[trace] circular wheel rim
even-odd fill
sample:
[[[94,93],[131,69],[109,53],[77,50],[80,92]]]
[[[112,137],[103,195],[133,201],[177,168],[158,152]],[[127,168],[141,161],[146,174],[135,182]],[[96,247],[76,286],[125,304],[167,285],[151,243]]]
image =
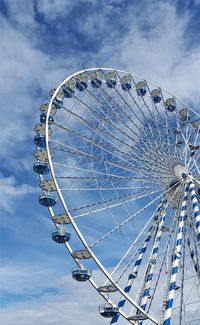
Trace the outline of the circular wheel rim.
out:
[[[67,78],[58,86],[53,95],[49,103],[46,118],[45,129],[46,127],[46,147],[49,166],[51,170],[52,177],[60,200],[66,213],[69,216],[70,222],[79,238],[83,244],[86,250],[88,251],[98,267],[99,267],[109,281],[111,283],[116,286],[117,290],[121,293],[122,296],[134,306],[144,315],[155,324],[159,324],[157,320],[144,310],[118,285],[110,275],[90,248],[76,224],[76,223],[71,215],[64,198],[57,181],[52,160],[51,153],[49,146],[49,131],[48,133],[49,126],[48,122],[53,102],[58,93],[60,89],[66,82],[75,77],[83,73],[93,71],[99,71],[97,70],[106,71],[116,71],[123,74],[129,74],[124,71],[107,68],[90,68],[92,69],[83,70],[76,73]],[[72,256],[73,251],[69,243],[65,243],[67,248]],[[115,305],[105,294],[101,293],[102,297],[112,304]],[[95,282],[90,278],[89,280],[96,289],[98,288]],[[121,315],[127,319],[127,315],[122,311],[120,310]],[[52,208],[49,208],[50,213],[53,218],[54,213]],[[75,261],[79,267],[81,267],[81,263],[75,258]],[[144,80],[144,79],[137,77],[138,80]],[[162,89],[154,85],[156,87],[163,91]],[[184,105],[180,100],[179,102]],[[43,180],[42,176],[39,177]],[[168,94],[171,96],[173,95]]]

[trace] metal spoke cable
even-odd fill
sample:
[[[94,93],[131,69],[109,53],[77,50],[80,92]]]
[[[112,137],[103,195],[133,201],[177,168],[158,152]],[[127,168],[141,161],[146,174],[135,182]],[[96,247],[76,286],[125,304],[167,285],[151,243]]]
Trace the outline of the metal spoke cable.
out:
[[[122,258],[118,263],[111,273],[110,274],[112,277],[115,272],[116,272],[127,257],[130,252],[134,247],[135,245],[139,240],[142,235],[145,234],[146,229],[149,225],[154,220],[155,216],[155,212],[154,212],[148,221],[145,225],[141,232],[140,232],[134,241],[128,249]],[[115,282],[119,282],[120,279],[126,271],[129,266],[130,265],[137,254],[137,251],[130,260],[126,266],[126,267],[118,277],[117,281]],[[149,231],[153,231],[154,229],[154,227],[152,226],[150,226]],[[104,286],[107,282],[107,279],[104,284]],[[157,209],[156,210],[157,212]]]
[[[130,198],[135,195],[135,198],[132,200],[136,200],[149,195],[149,192],[145,193],[143,192],[145,191],[140,191],[136,192],[130,193],[123,195],[122,195],[118,198],[116,197],[106,200],[95,203],[90,204],[77,208],[71,209],[70,212],[83,211],[81,210],[97,207],[101,206],[100,207],[100,211],[104,210],[105,208],[105,206],[104,205],[102,209],[101,205],[102,205],[109,202],[110,205],[107,207],[111,208],[117,204],[121,204],[121,200],[124,202],[129,202]],[[83,213],[80,214],[75,216],[76,217],[89,214],[89,213],[93,213],[93,209],[92,211],[85,214]],[[154,194],[160,191],[158,191],[150,193],[150,194]]]
[[[106,91],[101,89],[102,93],[103,91],[105,95],[107,95],[110,100],[109,102],[108,100],[107,102],[108,104],[111,108],[113,110],[112,106],[110,104],[110,101],[112,101],[114,101],[116,107],[117,105],[114,100],[113,99],[113,97],[109,96],[106,92]],[[147,130],[142,129],[142,130],[138,128],[137,124],[124,112],[124,111],[123,109],[123,113],[127,115],[125,116],[128,117],[128,118],[132,123],[135,127],[139,129],[140,133]],[[148,134],[144,134],[143,139],[147,140],[142,144],[145,145],[146,145],[146,142],[149,143],[148,138]],[[118,114],[117,115],[115,111],[113,111],[117,117],[119,120],[120,121],[121,121],[127,129],[128,125],[124,123],[125,122],[121,120]],[[154,140],[154,145],[157,147],[158,146],[156,142]],[[153,130],[150,130],[151,132],[152,137],[154,134],[152,131]],[[130,129],[132,132],[134,131],[130,128]],[[134,112],[133,109],[132,112]]]
[[[128,144],[123,141],[120,141],[127,146],[128,146],[128,148],[132,150],[129,146]],[[144,160],[140,158],[139,160],[143,161],[144,164],[146,162]],[[123,152],[122,153],[127,155],[127,153]],[[58,123],[55,123],[55,125],[58,125]],[[152,158],[153,160],[157,160],[154,158],[154,159]],[[164,169],[165,169],[163,165],[162,167]],[[133,159],[133,157],[130,158]],[[160,173],[162,173],[161,170]],[[76,113],[76,115],[77,115],[77,114]],[[91,126],[90,125],[90,127],[91,127]],[[115,136],[115,138],[116,138],[116,137]],[[104,149],[105,149],[105,148],[104,147]],[[119,151],[119,150],[118,149],[118,151]],[[138,158],[138,157],[137,156],[137,158]],[[148,164],[147,165],[148,167]]]
[[[94,243],[91,245],[93,245],[101,241],[112,234],[121,227],[125,225],[126,223],[130,221],[135,217],[146,209],[155,202],[163,195],[161,194],[156,197],[156,198],[152,200],[142,208],[137,211],[137,212],[133,214],[128,218],[124,221],[119,224],[118,226],[113,228],[112,230],[105,234]]]
[[[137,215],[143,211],[155,202],[161,197],[162,197],[162,194],[161,194],[156,197],[156,198],[152,200],[142,208],[128,218],[117,226],[117,227],[114,228],[109,232],[104,235],[94,243],[90,245],[91,248],[94,244],[98,243],[109,236],[110,235],[124,225],[133,218]],[[170,190],[169,188],[166,192],[166,195]],[[172,188],[176,186],[174,184],[174,186]]]

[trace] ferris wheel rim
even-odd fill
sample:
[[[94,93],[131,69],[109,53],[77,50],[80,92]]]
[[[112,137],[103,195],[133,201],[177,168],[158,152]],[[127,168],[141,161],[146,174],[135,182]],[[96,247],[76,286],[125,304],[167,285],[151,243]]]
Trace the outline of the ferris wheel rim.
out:
[[[123,289],[115,283],[115,282],[101,263],[95,254],[93,253],[78,227],[74,221],[68,208],[61,191],[56,178],[53,165],[49,146],[48,121],[53,101],[58,93],[60,88],[64,83],[72,78],[77,75],[86,71],[99,70],[113,71],[117,71],[129,74],[129,73],[125,71],[108,68],[91,68],[89,69],[85,69],[75,73],[63,80],[56,89],[49,103],[48,108],[45,126],[46,132],[46,149],[50,168],[52,177],[60,200],[62,204],[64,209],[68,215],[72,225],[79,238],[88,252],[90,253],[97,266],[98,266],[112,284],[115,285],[119,292],[133,305],[144,315],[148,317],[153,323],[158,324],[158,321],[156,320],[144,310],[132,299],[131,299],[129,295],[125,293]],[[161,88],[148,81],[151,84],[161,89]],[[175,96],[165,91],[168,94],[174,97]],[[144,80],[144,78],[136,77],[139,79]],[[73,260],[77,263],[76,259]],[[71,255],[72,255],[69,249],[68,249]],[[182,103],[184,102],[178,100]],[[98,291],[97,288],[94,289]]]

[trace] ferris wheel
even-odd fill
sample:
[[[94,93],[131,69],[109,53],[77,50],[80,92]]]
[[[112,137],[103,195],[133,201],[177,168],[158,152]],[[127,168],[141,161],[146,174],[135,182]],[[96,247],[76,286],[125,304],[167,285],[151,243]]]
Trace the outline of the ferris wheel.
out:
[[[52,234],[52,239],[57,243],[65,245],[75,262],[75,266],[72,270],[72,279],[81,282],[89,281],[106,302],[99,306],[99,312],[111,324],[127,322],[140,325],[153,324],[186,324],[197,325],[200,321],[200,213],[199,209],[200,193],[200,172],[199,168],[200,156],[200,114],[193,109],[159,87],[146,80],[124,71],[106,68],[94,68],[78,72],[65,79],[57,88],[50,91],[48,101],[40,107],[40,121],[35,127],[34,142],[36,146],[34,170],[38,175],[42,193],[39,199],[40,204],[48,208],[55,230]]]

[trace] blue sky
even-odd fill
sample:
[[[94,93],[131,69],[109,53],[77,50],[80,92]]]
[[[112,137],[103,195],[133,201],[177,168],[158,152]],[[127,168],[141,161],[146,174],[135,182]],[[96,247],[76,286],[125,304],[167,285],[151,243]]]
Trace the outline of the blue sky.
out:
[[[89,284],[79,285],[71,280],[70,271],[73,263],[63,248],[54,244],[51,240],[51,231],[54,227],[49,220],[48,212],[38,204],[38,179],[31,169],[34,161],[33,129],[38,120],[40,105],[46,100],[49,90],[57,86],[59,82],[72,73],[82,69],[97,66],[104,66],[127,70],[150,80],[198,107],[200,96],[200,46],[199,42],[200,16],[200,1],[146,1],[90,0],[86,1],[70,0],[0,0],[0,62],[1,112],[0,127],[1,131],[0,144],[1,149],[0,186],[1,209],[0,238],[0,306],[0,317],[5,325],[22,325],[26,319],[26,325],[59,324],[65,320],[69,325],[73,325],[81,318],[84,325],[94,322],[98,324],[108,323],[98,315],[96,301],[101,302]],[[83,295],[88,298],[82,300]]]

